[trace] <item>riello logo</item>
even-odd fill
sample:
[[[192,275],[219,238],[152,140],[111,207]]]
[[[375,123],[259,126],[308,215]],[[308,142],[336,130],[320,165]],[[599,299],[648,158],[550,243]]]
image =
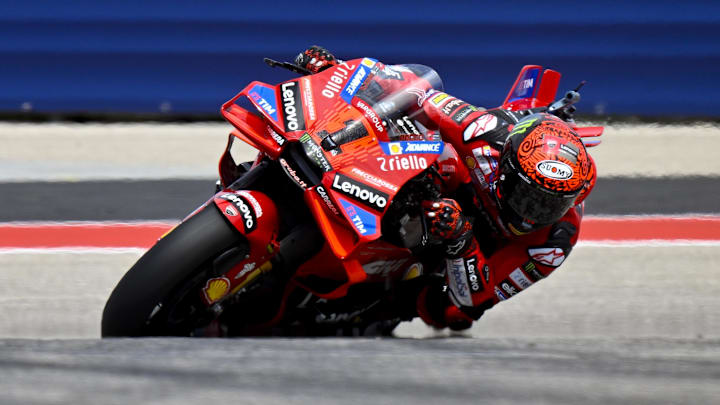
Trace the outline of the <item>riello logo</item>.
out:
[[[355,200],[368,205],[382,212],[387,205],[389,197],[388,195],[364,184],[356,181],[342,174],[338,173],[334,178],[332,185],[332,188],[342,193]]]

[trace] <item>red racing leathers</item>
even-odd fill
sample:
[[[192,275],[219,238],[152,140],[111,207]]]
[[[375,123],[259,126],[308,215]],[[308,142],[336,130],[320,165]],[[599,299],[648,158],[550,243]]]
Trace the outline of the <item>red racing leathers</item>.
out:
[[[449,326],[454,329],[466,329],[487,310],[496,304],[513,296],[547,276],[563,263],[577,241],[583,208],[582,203],[571,209],[556,223],[527,234],[515,234],[507,228],[500,216],[495,187],[502,148],[514,124],[524,116],[539,110],[511,111],[501,109],[487,110],[473,106],[444,92],[433,90],[429,81],[419,78],[420,74],[412,65],[386,66],[378,62],[360,94],[373,98],[402,91],[417,100],[402,118],[387,119],[385,124],[406,123],[412,128],[408,115],[418,120],[429,129],[439,131],[444,141],[452,145],[440,157],[436,167],[444,179],[442,193],[447,198],[422,203],[428,219],[431,236],[445,240],[446,268],[446,288],[430,285],[421,292],[417,301],[417,312],[426,323],[439,328]],[[317,66],[310,66],[319,59],[326,64],[318,70],[337,64],[334,57],[320,57],[317,49],[312,48],[297,57],[298,64],[312,67],[315,73]],[[376,111],[383,118],[393,109],[391,105],[387,111]]]
[[[435,327],[456,326],[460,329],[470,326],[470,321],[479,318],[484,311],[522,291],[551,273],[562,264],[577,240],[583,209],[581,204],[570,210],[555,224],[525,235],[516,235],[507,228],[500,216],[494,184],[498,175],[499,159],[504,143],[513,125],[523,117],[535,111],[483,110],[445,93],[425,88],[425,95],[418,95],[419,110],[411,113],[429,129],[438,130],[443,140],[453,146],[439,159],[438,168],[444,179],[443,196],[451,197],[438,202],[426,202],[424,206],[430,218],[431,232],[446,240],[446,290],[452,305],[445,300],[429,297],[434,291],[423,291],[418,300],[418,312],[425,322]],[[382,84],[384,94],[392,92],[404,84],[394,76],[381,81],[376,77],[374,81]],[[411,71],[402,66],[392,67],[384,75],[413,75]],[[442,209],[447,210],[451,229],[447,229],[447,224],[437,220]],[[455,229],[458,215],[451,215],[452,206],[459,207],[458,213],[463,225]],[[463,233],[463,227],[473,230],[466,239]],[[448,305],[444,309],[427,307]],[[386,69],[379,62],[378,70]]]
[[[583,209],[581,204],[570,210],[555,224],[525,235],[516,235],[507,228],[501,218],[498,208],[494,183],[498,174],[499,159],[502,147],[513,125],[524,113],[501,110],[482,111],[443,92],[437,92],[430,95],[422,104],[423,111],[427,118],[426,125],[433,124],[441,133],[443,140],[453,145],[458,158],[468,170],[455,170],[450,184],[459,184],[455,190],[445,190],[445,195],[455,195],[463,210],[464,215],[475,218],[472,243],[456,257],[447,258],[447,282],[450,299],[464,313],[474,319],[479,318],[483,312],[499,302],[507,299],[547,276],[562,264],[577,240]],[[434,319],[424,319],[427,323],[443,326]]]

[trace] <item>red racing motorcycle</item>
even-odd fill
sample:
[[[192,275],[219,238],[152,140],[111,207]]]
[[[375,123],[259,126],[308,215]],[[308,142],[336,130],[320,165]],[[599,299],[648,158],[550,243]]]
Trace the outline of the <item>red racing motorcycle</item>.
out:
[[[433,277],[442,277],[443,252],[427,238],[420,202],[441,196],[436,184],[462,163],[452,146],[407,113],[420,105],[425,98],[443,86],[436,72],[422,65],[386,66],[372,58],[352,59],[316,75],[305,75],[274,86],[255,81],[222,106],[222,114],[234,127],[219,165],[220,179],[217,193],[147,251],[118,283],[105,305],[102,322],[102,336],[112,336],[387,335],[402,321],[414,318],[416,293]],[[574,90],[552,104],[561,74],[538,66],[524,66],[502,108],[521,109],[546,106],[558,116],[570,116],[580,95]],[[239,138],[260,151],[253,162],[236,162],[233,146]],[[376,79],[404,75],[404,85],[389,94],[377,92]],[[603,131],[600,127],[577,128],[587,145]],[[307,74],[295,65],[265,59],[268,64]]]

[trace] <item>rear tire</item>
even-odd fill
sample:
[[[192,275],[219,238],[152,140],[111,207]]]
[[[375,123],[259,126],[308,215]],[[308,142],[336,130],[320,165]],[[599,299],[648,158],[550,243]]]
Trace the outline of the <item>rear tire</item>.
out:
[[[154,246],[139,259],[122,278],[107,301],[103,314],[101,332],[103,337],[189,335],[192,331],[193,314],[187,314],[187,324],[170,324],[169,320],[174,316],[173,312],[187,299],[200,301],[200,290],[211,276],[213,260],[228,249],[239,246],[247,247],[246,239],[226,221],[214,204],[209,204],[157,242]]]

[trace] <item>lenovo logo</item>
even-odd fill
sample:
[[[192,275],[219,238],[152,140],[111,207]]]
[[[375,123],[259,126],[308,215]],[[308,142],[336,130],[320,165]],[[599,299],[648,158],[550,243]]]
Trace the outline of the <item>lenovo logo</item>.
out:
[[[334,178],[332,185],[332,188],[355,200],[368,205],[380,211],[383,211],[387,204],[389,196],[388,195],[366,185],[356,181],[342,174],[338,173]]]
[[[281,84],[283,107],[283,115],[286,131],[296,131],[305,129],[305,123],[302,105],[300,99],[300,93],[297,80]]]

